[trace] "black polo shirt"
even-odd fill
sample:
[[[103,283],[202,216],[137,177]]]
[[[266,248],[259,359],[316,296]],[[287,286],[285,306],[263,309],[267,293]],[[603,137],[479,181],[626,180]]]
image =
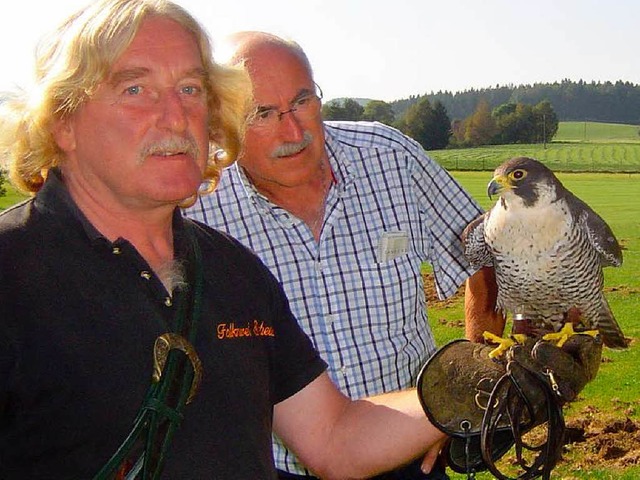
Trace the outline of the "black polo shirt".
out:
[[[159,335],[171,329],[176,307],[158,279],[132,245],[122,238],[111,243],[92,227],[74,204],[55,170],[36,197],[0,214],[0,479],[90,479],[105,463],[128,434],[151,380],[153,343]],[[185,408],[185,418],[172,443],[163,478],[180,479],[275,479],[271,451],[272,406],[296,392],[317,377],[326,367],[293,317],[278,282],[252,253],[233,239],[199,223],[196,233],[204,264],[204,298],[195,347],[203,363],[203,380],[195,400]],[[186,253],[185,220],[176,210],[173,222],[176,257],[181,259]]]

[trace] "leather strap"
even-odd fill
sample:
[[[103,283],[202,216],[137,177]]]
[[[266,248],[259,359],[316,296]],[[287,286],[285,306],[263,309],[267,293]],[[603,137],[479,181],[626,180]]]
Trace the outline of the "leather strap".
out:
[[[493,390],[482,422],[481,435],[482,456],[490,472],[499,480],[531,480],[539,477],[548,480],[552,470],[561,456],[565,426],[561,404],[549,381],[542,374],[514,361],[509,361],[507,366],[505,375],[498,381]],[[495,464],[492,457],[494,437],[500,418],[507,415],[511,419],[510,423],[515,443],[516,462],[521,471],[517,477],[508,477]],[[523,435],[534,423],[535,412],[525,391],[533,385],[543,392],[544,414],[546,422],[546,441],[538,445],[532,446],[523,441]],[[523,455],[525,451],[536,452],[535,459],[525,459]],[[520,382],[526,377],[527,388],[523,388]],[[523,418],[530,420],[523,423]]]
[[[175,331],[166,333],[157,338],[154,347],[154,374],[149,388],[134,422],[133,428],[120,446],[98,473],[93,480],[153,480],[159,478],[163,468],[165,457],[174,434],[183,419],[184,406],[191,401],[199,383],[202,367],[193,346],[196,336],[198,320],[201,312],[203,277],[201,254],[191,222],[186,221],[186,232],[190,244],[187,268],[188,288],[176,298]]]

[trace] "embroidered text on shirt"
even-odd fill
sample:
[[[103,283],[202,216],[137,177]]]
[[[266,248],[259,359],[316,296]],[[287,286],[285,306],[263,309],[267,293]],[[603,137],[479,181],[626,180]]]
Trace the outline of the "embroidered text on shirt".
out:
[[[217,324],[217,339],[233,339],[237,338],[258,336],[261,337],[275,337],[275,332],[273,326],[265,325],[263,321],[253,320],[253,323],[249,322],[246,326],[236,326],[234,322]]]

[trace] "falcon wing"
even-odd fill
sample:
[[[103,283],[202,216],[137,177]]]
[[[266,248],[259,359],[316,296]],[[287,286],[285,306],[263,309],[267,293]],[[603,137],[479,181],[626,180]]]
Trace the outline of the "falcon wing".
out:
[[[493,266],[493,257],[489,248],[485,242],[484,233],[484,222],[488,215],[486,211],[484,214],[478,217],[467,225],[461,236],[464,249],[464,254],[471,266],[477,269],[486,266]]]
[[[587,234],[591,245],[599,254],[600,258],[600,262],[603,267],[608,266],[613,266],[617,267],[621,265],[623,260],[621,248],[614,234],[606,222],[584,202],[572,194],[567,199],[573,214],[577,221],[578,226],[584,230]]]

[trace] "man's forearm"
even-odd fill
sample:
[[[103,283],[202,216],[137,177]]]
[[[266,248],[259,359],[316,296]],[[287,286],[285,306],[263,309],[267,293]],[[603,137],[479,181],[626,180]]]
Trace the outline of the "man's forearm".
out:
[[[344,474],[348,472],[353,478],[366,478],[398,467],[424,455],[434,444],[437,449],[446,436],[429,422],[420,404],[415,389],[401,392],[394,392],[352,402],[345,410],[336,430],[332,436],[331,451],[336,452],[330,471],[324,473],[323,478],[344,478]]]
[[[500,312],[496,311],[497,287],[495,276],[494,269],[490,267],[483,267],[467,280],[465,291],[465,337],[470,340],[476,342],[482,342],[482,332],[488,331],[497,335],[502,335],[505,324],[505,318]]]

